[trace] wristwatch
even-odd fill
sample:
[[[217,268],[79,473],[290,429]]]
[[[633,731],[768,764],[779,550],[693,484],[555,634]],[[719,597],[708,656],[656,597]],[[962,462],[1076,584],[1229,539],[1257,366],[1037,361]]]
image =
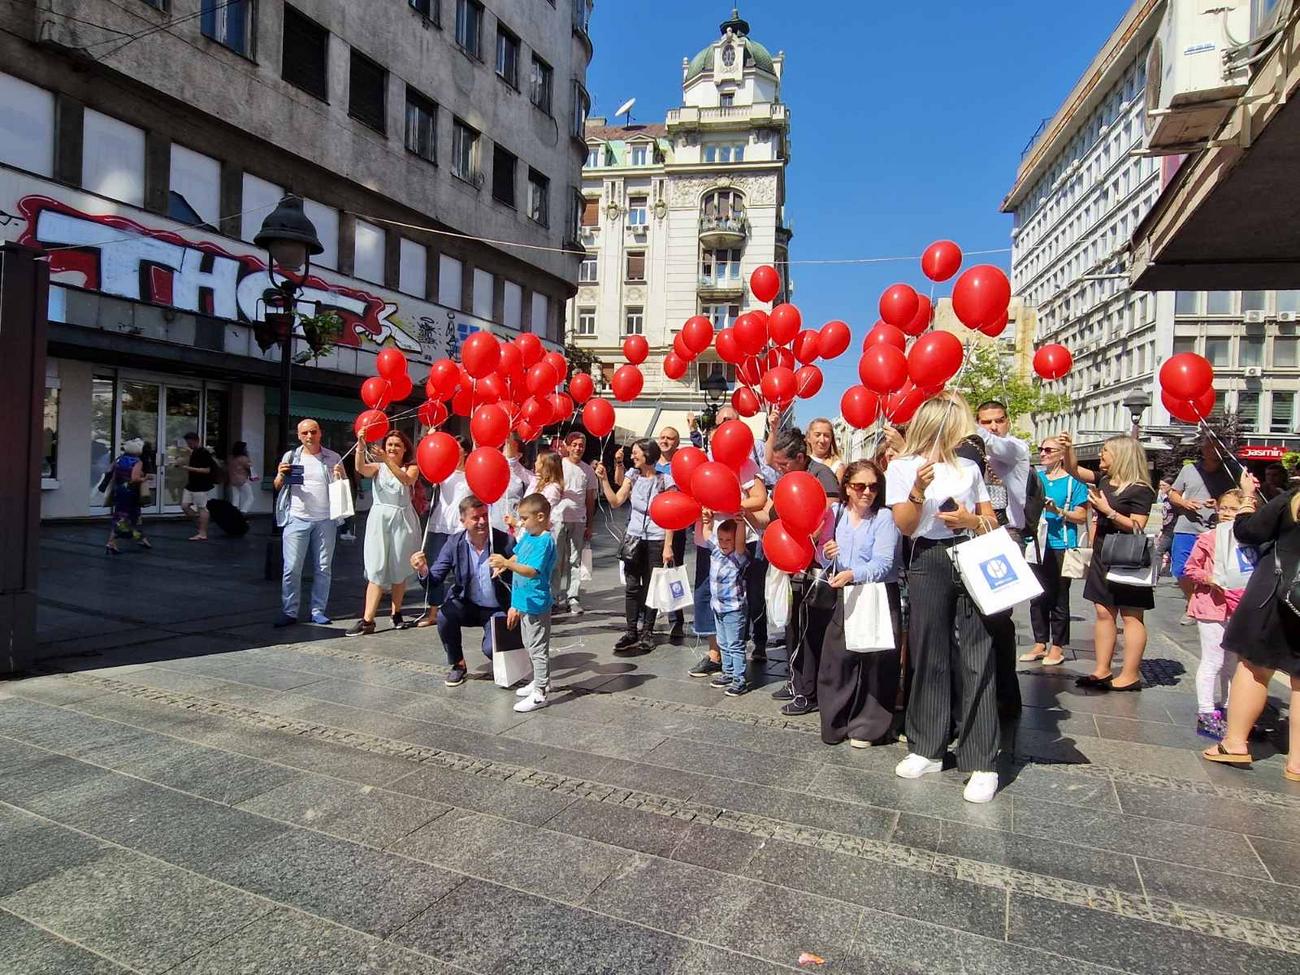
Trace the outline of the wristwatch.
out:
[[[915,505],[923,505],[925,501],[924,495],[917,497],[914,491],[913,492],[909,492],[908,501]]]

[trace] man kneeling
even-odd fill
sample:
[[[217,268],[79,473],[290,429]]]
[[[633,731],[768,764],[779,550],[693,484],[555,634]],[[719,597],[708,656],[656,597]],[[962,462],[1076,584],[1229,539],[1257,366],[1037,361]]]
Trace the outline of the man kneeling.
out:
[[[507,571],[494,578],[489,559],[494,552],[510,558],[514,548],[513,540],[505,533],[489,529],[489,510],[485,503],[471,495],[461,501],[458,509],[463,530],[451,535],[430,567],[423,551],[412,556],[411,563],[426,593],[445,583],[446,597],[438,608],[436,626],[451,668],[445,681],[447,687],[460,686],[466,678],[461,629],[467,626],[484,627],[482,646],[485,656],[491,658],[491,637],[490,622],[494,616],[504,616],[510,605],[511,573]]]

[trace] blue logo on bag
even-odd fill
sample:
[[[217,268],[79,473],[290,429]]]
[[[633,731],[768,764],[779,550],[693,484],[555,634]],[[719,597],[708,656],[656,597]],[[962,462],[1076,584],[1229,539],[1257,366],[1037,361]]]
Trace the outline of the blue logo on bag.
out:
[[[999,555],[980,563],[980,569],[991,591],[995,591],[1018,582],[1018,577],[1010,562],[1003,556]]]
[[[669,591],[673,599],[682,599],[685,595],[685,586],[679,581],[673,581],[669,583]]]
[[[1235,549],[1237,558],[1237,565],[1238,571],[1245,573],[1251,572],[1256,568],[1258,557],[1258,552],[1254,547],[1246,546],[1239,546]]]

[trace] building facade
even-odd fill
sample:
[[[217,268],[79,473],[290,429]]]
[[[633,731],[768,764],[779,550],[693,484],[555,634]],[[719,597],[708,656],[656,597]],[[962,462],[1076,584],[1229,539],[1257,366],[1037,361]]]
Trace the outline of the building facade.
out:
[[[149,512],[178,511],[185,432],[194,431],[219,455],[244,440],[257,471],[267,471],[283,446],[276,442],[278,349],[263,352],[253,337],[269,275],[252,238],[286,191],[300,195],[325,250],[312,262],[298,310],[306,316],[332,310],[344,328],[321,356],[297,341],[292,414],[320,418],[331,446],[347,449],[360,385],[382,344],[405,351],[420,395],[424,364],[455,352],[466,333],[487,328],[506,338],[530,330],[558,349],[562,341],[564,305],[576,287],[578,202],[584,135],[591,0],[294,0],[51,0],[0,5],[0,236],[49,252],[51,274],[42,511],[45,518],[102,514],[95,485],[125,440],[140,437],[155,480]],[[271,506],[267,481],[257,509]]]
[[[735,372],[709,352],[699,358],[680,381],[665,379],[661,365],[684,321],[695,315],[707,315],[718,330],[755,305],[746,285],[751,271],[765,263],[785,270],[791,233],[785,217],[785,173],[789,158],[789,111],[780,98],[784,55],[774,55],[750,36],[749,24],[734,14],[721,25],[720,36],[683,65],[682,104],[658,124],[608,125],[604,119],[590,119],[586,132],[587,155],[583,173],[580,237],[585,250],[577,292],[568,305],[567,326],[570,343],[595,354],[607,376],[625,361],[620,348],[627,335],[645,335],[652,352],[643,367],[646,385],[638,401],[618,407],[618,424],[627,434],[643,435],[666,424],[684,425],[686,412],[699,413],[706,404],[700,381],[712,372],[721,373],[734,390]]]

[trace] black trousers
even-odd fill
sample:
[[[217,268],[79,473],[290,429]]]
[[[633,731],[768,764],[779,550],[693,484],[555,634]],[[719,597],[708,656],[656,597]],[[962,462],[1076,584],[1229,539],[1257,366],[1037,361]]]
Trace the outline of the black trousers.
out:
[[[837,606],[825,633],[818,673],[818,695],[822,740],[828,744],[836,744],[848,738],[874,742],[884,739],[892,728],[900,674],[900,605],[898,584],[888,583],[887,588],[895,645],[894,649],[867,653],[848,651],[845,644],[845,597],[842,590],[837,599]]]
[[[1065,549],[1047,549],[1043,553],[1039,564],[1034,566],[1035,574],[1043,588],[1043,593],[1031,602],[1030,612],[1034,641],[1045,645],[1067,646],[1070,636],[1070,587],[1072,580],[1061,575]]]
[[[674,564],[678,566],[685,566],[685,556],[687,532],[683,530],[674,533],[672,549]],[[684,625],[684,610],[676,610],[670,613],[669,619],[671,626]]]
[[[834,614],[834,610],[818,610],[807,605],[804,599],[805,584],[796,577],[792,582],[792,603],[786,629],[786,646],[789,663],[791,689],[796,696],[802,696],[813,702],[817,701],[818,689],[818,678],[826,632]]]
[[[750,630],[754,646],[760,650],[766,647],[768,639],[767,617],[765,597],[765,580],[769,563],[757,557],[757,543],[747,543],[746,548],[751,560],[746,572],[747,598],[747,606],[750,622]]]
[[[641,542],[638,559],[623,563],[625,580],[625,612],[627,632],[638,633],[643,617],[646,631],[652,629],[658,612],[645,606],[650,578],[654,568],[662,565],[662,539],[652,539]]]
[[[907,707],[906,730],[911,751],[933,760],[942,760],[956,730],[955,752],[962,772],[993,771],[999,742],[994,647],[987,622],[963,588],[946,547],[918,539],[909,569],[909,588],[913,611],[909,620],[909,649],[915,676]]]
[[[1009,611],[984,618],[992,638],[996,668],[996,689],[999,714],[1004,718],[1017,718],[1023,708],[1017,672],[1018,651],[1013,611]],[[1023,543],[1022,535],[1018,529],[1006,525],[1008,532],[1017,543]]]

